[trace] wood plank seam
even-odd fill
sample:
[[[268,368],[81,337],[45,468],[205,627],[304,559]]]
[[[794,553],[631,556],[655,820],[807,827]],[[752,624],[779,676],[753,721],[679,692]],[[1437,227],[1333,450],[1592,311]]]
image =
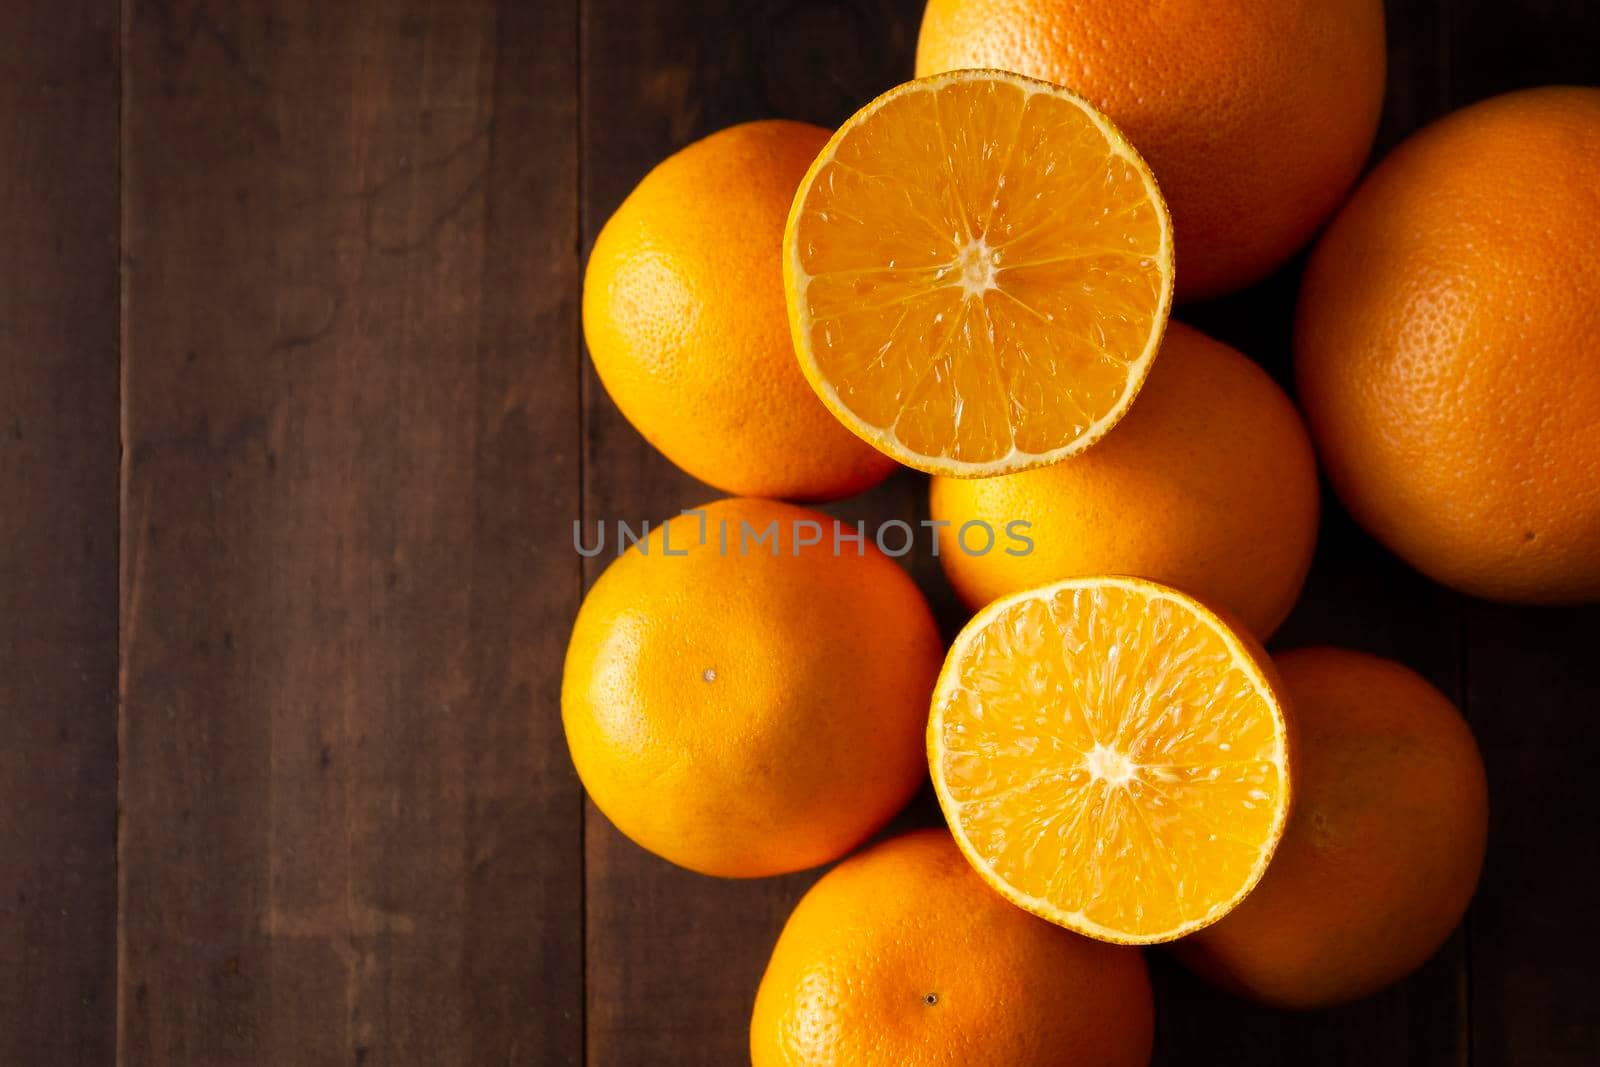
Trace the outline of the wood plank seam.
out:
[[[576,474],[577,478],[577,520],[588,520],[588,380],[585,370],[587,351],[581,320],[581,305],[586,251],[592,240],[585,227],[585,172],[587,164],[585,130],[586,101],[584,71],[588,10],[586,0],[574,0],[574,74],[573,85],[575,137],[574,206],[574,231],[576,242],[571,251],[574,258],[580,321],[576,330],[573,392],[577,406]],[[577,831],[577,879],[579,903],[578,966],[580,989],[577,1025],[580,1066],[589,1064],[589,983],[587,833],[587,794],[580,784],[576,797],[575,812]],[[589,584],[589,561],[580,558],[575,569],[575,602],[580,606]]]

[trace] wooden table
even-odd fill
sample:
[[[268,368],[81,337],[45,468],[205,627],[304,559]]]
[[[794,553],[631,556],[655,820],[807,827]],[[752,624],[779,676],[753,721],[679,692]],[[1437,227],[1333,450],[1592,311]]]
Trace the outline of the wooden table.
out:
[[[0,7],[0,1065],[714,1065],[743,1063],[748,1006],[772,938],[814,873],[755,883],[716,882],[678,871],[631,846],[584,802],[562,741],[557,703],[566,628],[598,566],[570,549],[573,518],[658,518],[714,495],[674,470],[621,420],[586,364],[577,320],[582,259],[600,224],[649,165],[688,141],[735,120],[777,115],[832,123],[909,72],[921,0],[566,0],[9,0]],[[1598,609],[1514,610],[1468,600],[1422,581],[1356,531],[1330,500],[1314,577],[1279,646],[1326,640],[1394,655],[1425,672],[1464,707],[1488,760],[1493,804],[1491,854],[1469,922],[1425,970],[1385,995],[1326,1015],[1275,1015],[1209,992],[1156,954],[1160,1064],[1569,1065],[1600,1063]],[[1392,79],[1380,147],[1455,105],[1523,84],[1600,81],[1600,7],[1588,0],[1390,0]],[[1247,294],[1182,313],[1283,374],[1298,263]],[[923,479],[907,474],[837,510],[852,517],[912,517],[925,507]],[[914,565],[951,625],[959,621],[934,567]],[[900,824],[937,817],[924,797]]]

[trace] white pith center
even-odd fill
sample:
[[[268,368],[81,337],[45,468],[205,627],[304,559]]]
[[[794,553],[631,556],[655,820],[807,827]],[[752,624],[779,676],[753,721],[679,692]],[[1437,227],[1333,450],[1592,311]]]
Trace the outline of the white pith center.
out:
[[[1102,744],[1098,744],[1085,756],[1085,766],[1092,777],[1112,785],[1121,785],[1134,777],[1138,768],[1128,757]]]
[[[960,277],[960,284],[968,296],[977,296],[996,287],[995,279],[998,268],[1000,254],[999,250],[990,248],[983,237],[967,240],[958,252],[956,264]]]

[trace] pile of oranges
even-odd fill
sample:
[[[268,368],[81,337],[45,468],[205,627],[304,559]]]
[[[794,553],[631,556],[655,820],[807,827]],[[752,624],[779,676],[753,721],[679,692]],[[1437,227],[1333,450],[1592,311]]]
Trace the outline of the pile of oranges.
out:
[[[568,645],[561,709],[574,764],[595,805],[628,837],[673,863],[720,878],[769,876],[838,861],[873,836],[929,778],[948,825],[869,846],[830,870],[796,906],[755,996],[750,1045],[754,1065],[1145,1064],[1154,1017],[1141,946],[1161,943],[1208,981],[1269,1004],[1305,1009],[1363,997],[1419,967],[1461,921],[1482,866],[1487,818],[1485,774],[1471,733],[1448,698],[1404,665],[1326,646],[1270,655],[1262,648],[1296,602],[1316,545],[1319,468],[1359,524],[1429,577],[1473,595],[1526,604],[1600,600],[1600,89],[1533,88],[1475,104],[1416,133],[1360,180],[1381,109],[1385,61],[1381,0],[1180,0],[1135,11],[1111,0],[930,0],[919,39],[917,78],[871,101],[835,132],[783,120],[736,125],[687,147],[648,173],[599,234],[584,283],[584,330],[600,380],[638,432],[687,472],[731,495],[668,520],[614,561],[585,598]],[[922,594],[875,536],[800,505],[860,493],[902,465],[928,473],[934,547],[971,619],[947,648]],[[1294,322],[1295,403],[1246,355],[1170,318],[1172,305],[1250,285],[1315,238]]]

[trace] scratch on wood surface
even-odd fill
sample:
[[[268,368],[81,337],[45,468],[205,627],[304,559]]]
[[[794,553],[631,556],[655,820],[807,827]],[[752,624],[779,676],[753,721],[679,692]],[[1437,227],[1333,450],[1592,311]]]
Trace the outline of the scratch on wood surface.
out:
[[[136,509],[127,509],[125,521],[128,525],[128,547],[125,565],[126,611],[122,626],[121,649],[119,656],[119,693],[126,693],[131,650],[135,647],[143,604],[142,590],[146,556],[145,550],[151,524],[150,500],[154,482],[146,479],[140,503]]]
[[[439,232],[483,202],[489,163],[489,124],[481,124],[467,138],[436,159],[404,167],[385,177],[362,197],[367,213],[367,238],[373,250],[400,255],[424,248]]]

